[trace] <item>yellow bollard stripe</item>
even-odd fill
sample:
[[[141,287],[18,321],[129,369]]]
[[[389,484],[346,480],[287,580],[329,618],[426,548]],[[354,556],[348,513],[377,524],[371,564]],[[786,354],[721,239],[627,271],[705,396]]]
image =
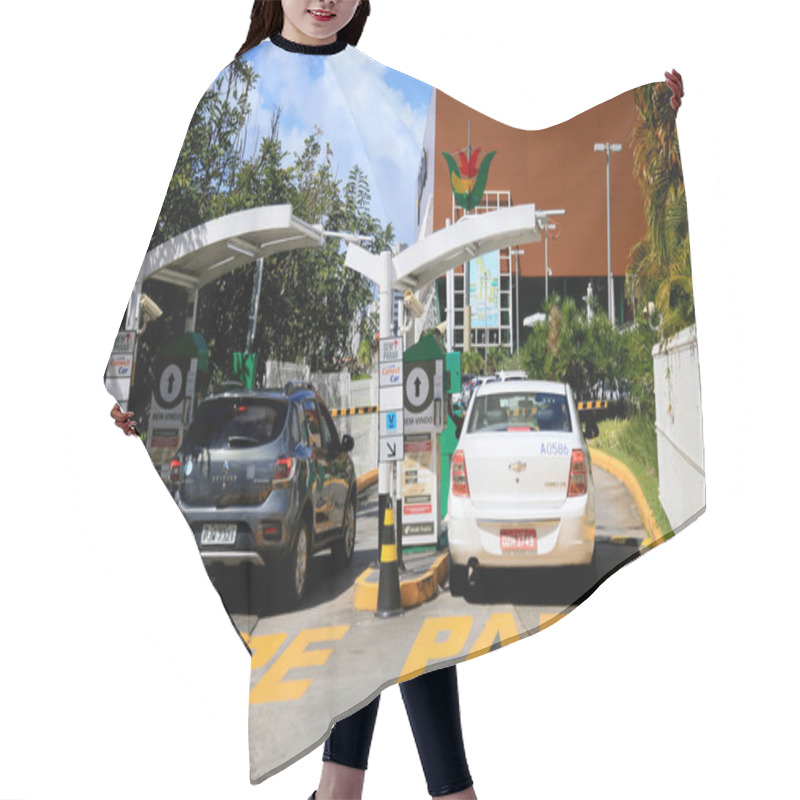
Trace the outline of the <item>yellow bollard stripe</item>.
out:
[[[390,507],[386,508],[384,516],[384,525],[387,527],[394,526],[394,518],[393,509]]]
[[[389,563],[397,561],[397,544],[384,544],[381,548],[381,555],[380,559],[381,563]]]

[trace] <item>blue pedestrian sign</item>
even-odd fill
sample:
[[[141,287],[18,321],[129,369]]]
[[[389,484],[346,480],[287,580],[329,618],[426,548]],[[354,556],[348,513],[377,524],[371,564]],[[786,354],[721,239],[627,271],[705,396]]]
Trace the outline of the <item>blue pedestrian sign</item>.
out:
[[[396,436],[403,434],[404,422],[404,418],[402,410],[398,410],[380,411],[380,436]]]

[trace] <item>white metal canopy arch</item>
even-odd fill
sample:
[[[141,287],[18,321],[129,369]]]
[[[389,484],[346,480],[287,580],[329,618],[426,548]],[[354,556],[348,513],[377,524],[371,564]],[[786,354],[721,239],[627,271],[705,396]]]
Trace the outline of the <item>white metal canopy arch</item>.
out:
[[[417,291],[455,267],[480,255],[503,248],[541,241],[541,215],[536,212],[535,204],[527,204],[483,213],[464,216],[454,224],[441,229],[417,242],[391,257],[390,273],[385,274],[382,257],[373,254],[353,243],[349,244],[345,265],[365,275],[379,285],[382,292],[394,289],[409,289]]]
[[[136,330],[139,322],[141,292],[144,281],[152,278],[179,286],[194,294],[201,288],[226,274],[255,260],[289,250],[308,247],[319,248],[325,244],[325,233],[321,225],[312,225],[294,216],[290,204],[259,207],[236,212],[211,220],[174,237],[149,251],[144,259],[129,306],[126,328]]]

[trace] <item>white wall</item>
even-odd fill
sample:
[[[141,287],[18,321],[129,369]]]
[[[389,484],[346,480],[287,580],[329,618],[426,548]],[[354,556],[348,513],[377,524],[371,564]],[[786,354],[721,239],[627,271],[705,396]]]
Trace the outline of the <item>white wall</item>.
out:
[[[657,344],[653,349],[659,482],[659,498],[674,531],[678,531],[705,510],[705,481],[702,406],[696,324],[677,333],[662,349]]]

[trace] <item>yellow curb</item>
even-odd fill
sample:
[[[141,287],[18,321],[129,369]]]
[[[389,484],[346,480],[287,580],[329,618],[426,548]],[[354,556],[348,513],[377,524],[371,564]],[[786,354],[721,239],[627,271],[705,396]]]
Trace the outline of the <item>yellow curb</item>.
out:
[[[616,477],[623,482],[631,493],[645,528],[649,536],[643,540],[640,549],[644,550],[662,542],[664,538],[638,481],[628,466],[619,460],[599,450],[589,447],[590,455],[593,463]]]
[[[360,475],[357,479],[357,490],[359,494],[369,487],[375,484],[378,480],[378,469],[376,468]]]
[[[435,595],[438,587],[445,582],[449,569],[449,552],[443,552],[436,559],[431,566],[424,574],[410,578],[400,580],[401,607],[406,608],[411,608],[422,604]],[[377,611],[377,606],[379,585],[377,580],[370,580],[373,574],[380,571],[372,567],[368,567],[357,578],[354,585],[354,606],[357,610],[368,611]]]

